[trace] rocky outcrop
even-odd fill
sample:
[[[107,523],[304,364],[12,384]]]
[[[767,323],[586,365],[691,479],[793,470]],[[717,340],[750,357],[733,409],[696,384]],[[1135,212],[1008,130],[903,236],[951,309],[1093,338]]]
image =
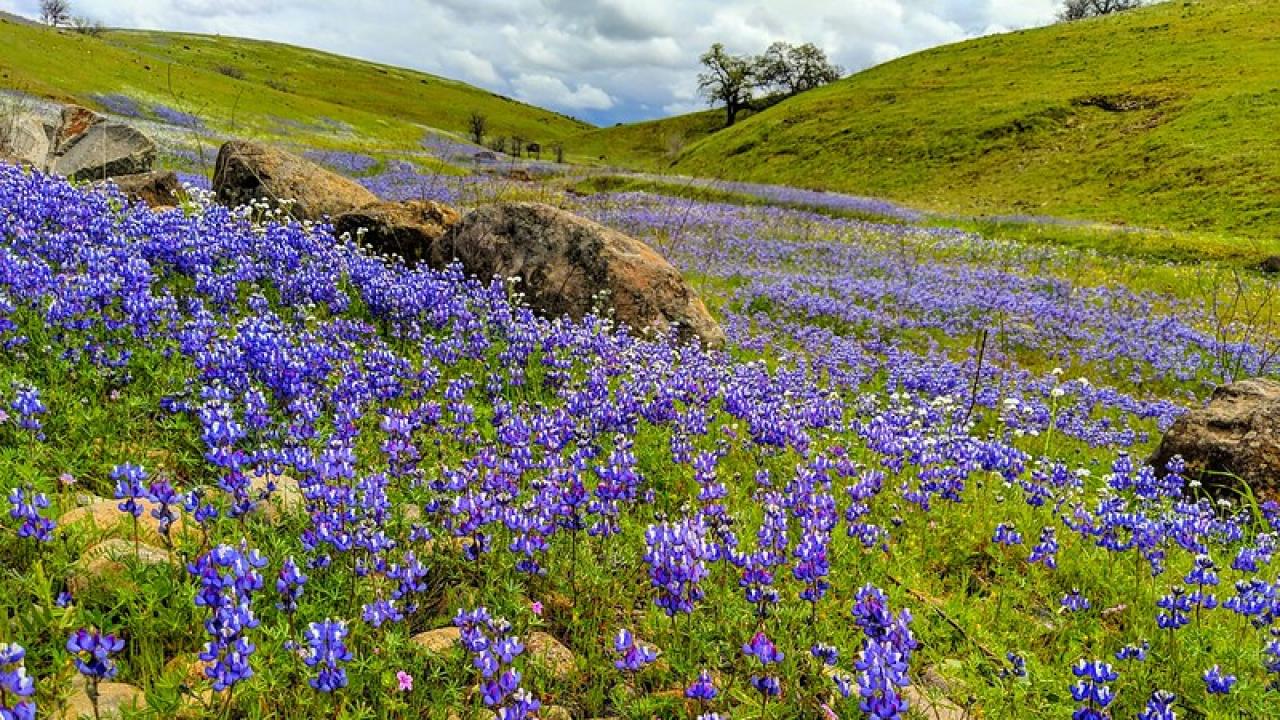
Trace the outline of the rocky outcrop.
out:
[[[501,203],[482,207],[470,213],[432,246],[432,265],[440,267],[456,259],[470,273],[485,279],[495,276],[520,278],[518,288],[531,308],[549,317],[565,315],[578,319],[597,309],[611,313],[615,319],[637,330],[665,333],[675,328],[682,338],[696,338],[708,346],[721,346],[726,339],[723,331],[708,312],[700,298],[671,264],[645,243],[598,224],[556,208],[536,203]]]
[[[411,201],[407,202],[377,202],[332,219],[336,234],[349,233],[363,245],[380,254],[398,257],[411,264],[429,260],[433,243],[461,219],[460,214],[451,207],[431,201]]]
[[[135,201],[144,203],[152,208],[169,207],[177,205],[185,194],[181,182],[173,171],[153,171],[151,172],[120,176],[111,178],[123,194]]]
[[[1280,381],[1258,378],[1240,381],[1218,388],[1204,407],[1190,411],[1178,419],[1166,434],[1150,463],[1161,472],[1173,457],[1180,455],[1187,464],[1186,477],[1201,480],[1209,490],[1230,492],[1239,491],[1241,481],[1256,494],[1280,499]]]
[[[84,108],[69,106],[63,110],[61,123],[54,135],[52,153],[46,165],[47,171],[75,180],[100,180],[117,176],[150,172],[156,156],[156,146],[151,140],[135,128],[111,121]]]
[[[313,162],[281,150],[245,141],[233,141],[224,144],[218,153],[213,181],[213,190],[219,203],[233,207],[264,201],[274,207],[281,207],[287,200],[289,212],[296,219],[317,221],[327,217],[335,217],[379,201],[376,196],[358,183],[328,170]]]
[[[0,154],[10,161],[40,169],[45,168],[52,150],[52,138],[55,128],[33,115],[17,115],[0,122]]]
[[[34,168],[80,181],[95,180],[149,172],[156,157],[156,145],[141,132],[125,124],[114,122],[83,107],[67,106],[62,110],[59,124],[53,127],[34,115],[18,116],[4,128],[0,152]]]

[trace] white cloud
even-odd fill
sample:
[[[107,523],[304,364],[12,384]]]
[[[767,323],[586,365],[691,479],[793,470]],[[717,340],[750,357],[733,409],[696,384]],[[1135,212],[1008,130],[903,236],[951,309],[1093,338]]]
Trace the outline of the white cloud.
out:
[[[649,116],[645,108],[684,109],[697,106],[695,89],[699,55],[714,42],[723,42],[733,53],[758,53],[772,41],[813,42],[826,49],[834,61],[853,71],[917,50],[1005,29],[1017,29],[1051,22],[1061,0],[689,0],[179,0],[72,0],[75,11],[117,26],[183,30],[273,39],[416,68],[469,82],[567,112],[580,111],[601,122]],[[39,0],[0,0],[0,10],[34,15]]]
[[[607,92],[588,84],[579,84],[575,89],[571,89],[559,78],[541,74],[523,74],[516,77],[512,83],[517,98],[536,105],[568,108],[576,110],[608,110],[614,106],[614,100]]]
[[[502,85],[502,79],[491,62],[478,56],[470,50],[460,49],[458,50],[447,50],[442,54],[449,64],[448,68],[455,71],[451,73],[445,72],[452,78],[493,88]]]

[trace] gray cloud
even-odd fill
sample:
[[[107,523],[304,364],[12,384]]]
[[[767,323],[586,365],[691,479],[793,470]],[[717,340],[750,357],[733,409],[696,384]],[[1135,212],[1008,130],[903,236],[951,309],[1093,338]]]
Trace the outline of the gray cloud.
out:
[[[773,41],[815,42],[846,68],[854,71],[916,50],[989,33],[1051,22],[1059,0],[72,0],[75,10],[113,25],[227,34],[278,40],[415,68],[458,79],[602,123],[646,118],[704,106],[694,93],[699,56],[712,42],[723,42],[732,52],[757,53]],[[39,0],[0,0],[0,9],[33,15]]]

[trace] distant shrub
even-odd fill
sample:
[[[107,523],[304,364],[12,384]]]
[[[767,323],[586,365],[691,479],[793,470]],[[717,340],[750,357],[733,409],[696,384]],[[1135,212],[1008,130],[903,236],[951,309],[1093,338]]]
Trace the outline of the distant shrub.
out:
[[[276,78],[267,78],[263,83],[268,87],[281,93],[293,93],[292,89],[284,80]]]
[[[241,80],[245,79],[245,73],[239,68],[233,65],[224,64],[218,66],[215,68],[216,72],[232,79]]]
[[[101,21],[81,16],[77,16],[72,19],[71,24],[72,29],[78,33],[95,37],[100,35],[105,31],[105,27]]]

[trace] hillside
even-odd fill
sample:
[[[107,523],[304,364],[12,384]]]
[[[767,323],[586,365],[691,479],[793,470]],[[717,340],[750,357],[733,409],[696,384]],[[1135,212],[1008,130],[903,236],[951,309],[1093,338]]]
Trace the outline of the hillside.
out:
[[[867,70],[831,86],[794,98],[688,147],[674,166],[675,172],[873,195],[955,213],[1054,215],[1169,228],[1211,230],[1256,237],[1274,236],[1280,213],[1280,149],[1274,134],[1280,123],[1280,68],[1273,39],[1280,33],[1280,3],[1258,0],[1215,0],[1211,2],[1171,2],[1108,18],[990,37],[923,52]]]
[[[594,162],[627,166],[636,169],[659,171],[667,167],[687,146],[723,129],[724,115],[722,110],[710,110],[643,122],[622,124],[607,128],[587,130],[569,139],[572,152]]]
[[[316,143],[333,143],[334,129],[349,126],[349,135],[363,143],[416,148],[425,127],[463,133],[470,113],[479,112],[489,117],[492,134],[515,134],[543,142],[554,141],[591,127],[585,123],[446,78],[287,45],[246,39],[146,31],[111,30],[95,38],[0,17],[0,86],[54,99],[73,101],[104,109],[103,96],[122,95],[150,106],[157,104],[201,117],[207,125],[235,133],[289,138]]]

